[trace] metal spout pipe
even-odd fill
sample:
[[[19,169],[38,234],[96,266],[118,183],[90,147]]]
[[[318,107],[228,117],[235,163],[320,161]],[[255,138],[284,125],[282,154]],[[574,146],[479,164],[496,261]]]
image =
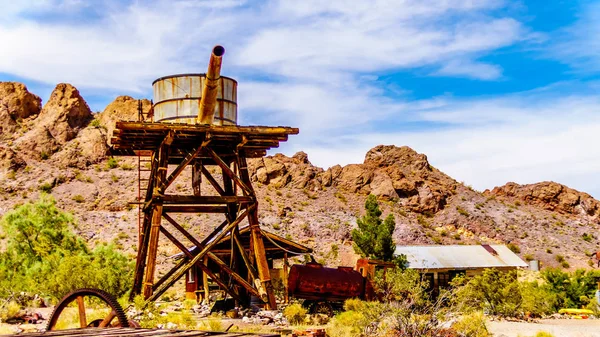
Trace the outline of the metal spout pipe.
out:
[[[217,95],[220,82],[220,72],[222,61],[222,56],[224,55],[225,51],[224,47],[218,45],[213,48],[209,63],[205,81],[202,92],[198,115],[198,123],[203,124],[212,124],[214,119],[214,113]]]

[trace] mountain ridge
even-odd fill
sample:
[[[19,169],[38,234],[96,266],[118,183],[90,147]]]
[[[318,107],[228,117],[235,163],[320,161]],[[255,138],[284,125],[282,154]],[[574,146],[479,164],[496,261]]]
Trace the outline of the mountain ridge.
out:
[[[378,145],[367,152],[362,164],[338,165],[325,169],[311,165],[307,153],[299,152],[290,157],[280,154],[249,160],[249,171],[260,201],[260,221],[265,229],[294,239],[315,249],[317,257],[330,264],[352,264],[355,257],[351,248],[350,231],[356,224],[356,218],[364,213],[363,207],[366,196],[371,193],[378,197],[385,215],[392,213],[396,219],[395,241],[399,244],[461,244],[500,243],[509,244],[524,260],[537,259],[547,266],[566,266],[563,259],[573,267],[587,267],[592,259],[588,256],[597,249],[598,239],[595,234],[600,228],[600,202],[588,194],[554,182],[543,182],[525,185],[510,183],[479,192],[445,174],[430,164],[426,155],[418,153],[408,146]],[[115,120],[137,120],[138,100],[128,96],[119,96],[100,113],[93,113],[76,88],[69,84],[58,84],[45,105],[21,83],[0,81],[0,123],[2,130],[0,137],[0,216],[16,205],[34,199],[43,191],[51,193],[57,200],[60,207],[74,213],[80,224],[77,232],[91,243],[114,242],[133,255],[135,251],[137,227],[137,210],[127,203],[137,198],[137,160],[133,158],[118,158],[117,164],[110,164],[107,152]],[[182,215],[179,220],[200,236],[211,229],[206,223],[213,217]],[[167,263],[166,256],[174,250],[165,244],[161,262]],[[151,107],[150,100],[142,100],[142,108],[146,113]],[[188,186],[174,184],[173,188],[184,194]],[[187,171],[182,179],[190,178]]]

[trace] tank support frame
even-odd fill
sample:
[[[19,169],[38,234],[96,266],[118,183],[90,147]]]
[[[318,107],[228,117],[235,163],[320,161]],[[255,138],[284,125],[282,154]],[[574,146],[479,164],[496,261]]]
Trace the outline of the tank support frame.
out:
[[[146,300],[154,301],[194,266],[199,268],[232,297],[243,303],[248,303],[251,295],[261,298],[270,308],[275,309],[276,304],[258,218],[258,201],[248,173],[247,158],[263,157],[269,148],[277,147],[280,141],[286,141],[289,134],[297,134],[299,129],[284,127],[255,127],[171,124],[136,122],[117,122],[111,149],[112,155],[128,155],[151,156],[151,167],[142,210],[143,221],[141,225],[132,296],[142,294]],[[202,239],[193,235],[174,219],[173,213],[214,213],[223,214],[225,219],[209,234]],[[159,279],[155,280],[156,266],[160,235],[167,239],[183,252],[183,259]],[[169,189],[187,167],[192,167],[192,195],[178,194],[175,188]],[[210,250],[221,241],[231,233],[229,261],[225,261]],[[243,247],[238,236],[240,226],[245,220],[249,223],[251,238],[249,247]],[[214,191],[202,196],[200,185],[204,177]],[[185,237],[196,248],[188,249],[178,238]],[[220,183],[214,173],[221,172]],[[214,266],[219,270],[216,274]]]

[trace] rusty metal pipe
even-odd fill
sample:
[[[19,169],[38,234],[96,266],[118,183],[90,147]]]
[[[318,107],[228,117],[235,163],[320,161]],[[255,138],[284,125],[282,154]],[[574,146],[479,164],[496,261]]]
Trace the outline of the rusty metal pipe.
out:
[[[202,92],[202,95],[199,107],[198,119],[198,123],[203,124],[212,124],[214,119],[214,112],[218,90],[220,82],[220,72],[222,61],[222,57],[226,51],[222,46],[218,45],[213,48],[209,62],[205,80]]]

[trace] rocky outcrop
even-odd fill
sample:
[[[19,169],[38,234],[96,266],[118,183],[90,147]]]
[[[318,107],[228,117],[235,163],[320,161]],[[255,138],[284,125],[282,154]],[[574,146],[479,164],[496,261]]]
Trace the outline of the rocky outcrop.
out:
[[[63,144],[75,138],[79,131],[85,127],[93,118],[92,112],[87,104],[76,88],[69,84],[62,83],[57,85],[51,95],[49,100],[44,106],[36,122],[39,127],[46,128],[52,136],[59,144]]]
[[[313,166],[304,152],[300,152],[290,158],[280,154],[251,161],[249,167],[252,178],[257,182],[279,188],[287,186],[317,191],[325,187],[333,186],[344,191],[366,195],[371,193],[385,199],[395,201],[415,212],[424,213],[434,213],[444,208],[447,199],[456,188],[457,182],[430,166],[425,155],[419,154],[408,147],[385,146],[381,145],[372,149],[367,153],[363,164],[351,164],[344,167],[337,165],[326,170]]]
[[[146,114],[151,110],[152,105],[150,100],[146,99],[139,100],[129,96],[118,96],[115,100],[108,105],[97,117],[100,125],[106,129],[108,140],[110,144],[110,139],[115,128],[115,122],[123,120],[128,121],[139,121],[138,105],[141,100],[143,113]]]
[[[512,202],[519,201],[526,204],[565,214],[592,216],[596,221],[600,221],[600,202],[588,194],[570,188],[555,182],[547,181],[534,184],[525,185],[521,185],[511,182],[499,187],[495,187],[492,191],[486,190],[484,194],[496,197],[501,200],[508,200]]]
[[[40,113],[41,107],[41,98],[28,91],[25,85],[15,82],[0,82],[0,134],[5,138],[15,131],[18,122],[31,116],[34,116]]]
[[[0,145],[0,170],[9,170],[16,171],[26,166],[25,160],[19,156],[16,152],[9,148],[4,147]]]

